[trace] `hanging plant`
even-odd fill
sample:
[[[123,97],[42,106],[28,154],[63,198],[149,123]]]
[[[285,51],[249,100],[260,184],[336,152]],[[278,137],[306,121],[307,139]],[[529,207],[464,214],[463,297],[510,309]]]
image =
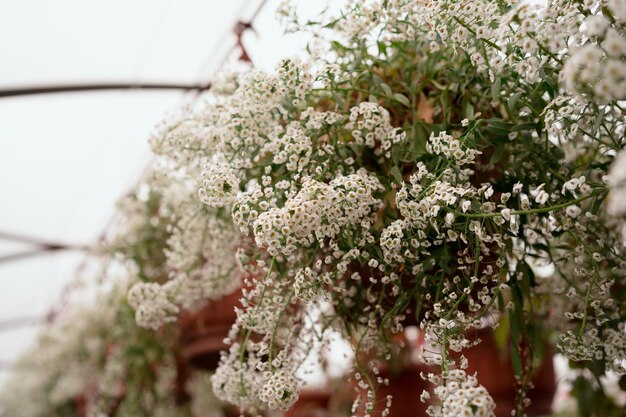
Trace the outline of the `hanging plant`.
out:
[[[310,31],[323,46],[310,50],[310,60],[283,59],[272,74],[253,69],[216,87],[206,103],[167,123],[151,143],[163,160],[170,191],[182,183],[186,192],[169,194],[181,209],[179,227],[173,231],[166,261],[176,272],[168,282],[138,284],[132,296],[144,326],[157,328],[176,314],[173,307],[233,292],[245,276],[242,306],[229,336],[230,343],[212,379],[216,396],[254,414],[266,408],[287,410],[298,400],[300,381],[297,372],[315,343],[337,330],[354,343],[355,350],[386,358],[393,349],[392,338],[408,324],[418,324],[429,340],[422,359],[441,370],[428,378],[437,385],[428,410],[432,416],[494,415],[495,403],[477,375],[469,374],[463,352],[479,342],[467,336],[468,328],[498,326],[516,379],[515,415],[524,415],[525,399],[547,344],[553,344],[594,383],[576,385],[576,396],[602,395],[600,377],[609,372],[626,373],[624,221],[624,100],[626,96],[626,5],[623,0],[595,1],[552,0],[544,6],[502,1],[386,1],[348,2],[340,17],[302,24],[288,9],[280,9],[293,30]],[[358,405],[367,414],[378,410],[376,360],[361,362],[356,354],[355,377],[359,388],[370,391]],[[197,196],[187,190],[196,180]]]

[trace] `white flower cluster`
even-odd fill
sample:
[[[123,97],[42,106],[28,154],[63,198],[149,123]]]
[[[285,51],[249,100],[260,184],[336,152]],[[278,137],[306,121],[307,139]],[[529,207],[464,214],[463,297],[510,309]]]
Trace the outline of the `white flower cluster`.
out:
[[[305,96],[313,87],[313,77],[311,73],[309,64],[301,61],[299,58],[282,59],[278,64],[276,74],[282,85],[284,85],[289,91],[293,93],[297,100],[303,100]],[[299,103],[291,103],[296,107]]]
[[[294,121],[289,124],[286,129],[281,126],[277,126],[269,136],[267,144],[263,148],[261,154],[269,153],[273,155],[272,162],[275,164],[284,164],[288,171],[296,171],[300,172],[308,165],[312,152],[311,139],[306,136],[299,123]]]
[[[39,417],[57,414],[57,410],[65,408],[67,404],[97,385],[99,376],[97,358],[104,348],[104,344],[96,336],[98,331],[102,329],[102,324],[111,319],[110,312],[80,307],[71,311],[65,310],[51,326],[46,326],[33,347],[25,351],[13,366],[14,371],[0,394],[0,415],[4,417],[14,416]]]
[[[216,398],[212,391],[211,373],[195,370],[191,378],[188,382],[186,387],[191,397],[191,412],[194,417],[223,417],[224,415],[222,403]]]
[[[610,192],[608,197],[607,210],[608,215],[616,219],[619,223],[619,224],[623,238],[624,245],[626,245],[626,204],[623,203],[626,201],[626,151],[622,150],[616,157],[610,170],[608,176],[608,184],[610,188]]]
[[[221,362],[215,373],[211,378],[213,391],[218,398],[236,405],[254,414],[263,406],[272,409],[288,410],[299,398],[300,382],[295,373],[295,369],[285,363],[281,363],[281,358],[274,359],[272,369],[262,371],[268,364],[261,361],[259,354],[264,353],[259,350],[260,345],[250,343],[244,347],[238,343],[234,343],[228,352],[222,352]],[[245,349],[246,361],[241,361],[242,349]]]
[[[266,201],[265,194],[261,185],[257,184],[251,185],[249,190],[240,194],[233,205],[232,212],[232,218],[235,225],[239,227],[241,233],[245,235],[249,235],[252,227],[258,218],[259,214],[269,208],[270,204]]]
[[[253,306],[249,306],[245,309],[237,309],[237,324],[243,328],[254,332],[258,334],[272,334],[279,326],[279,322],[282,312],[275,307],[283,305],[285,301],[283,296],[279,294],[272,294],[259,299]],[[285,323],[281,323],[283,326]]]
[[[433,417],[456,417],[460,416],[475,417],[494,417],[495,405],[494,401],[485,388],[478,383],[476,376],[472,375],[467,375],[466,372],[460,369],[455,369],[449,371],[445,378],[445,383],[435,388],[435,393],[441,400],[440,410],[430,408]]]
[[[300,116],[300,120],[304,121],[306,129],[313,130],[317,130],[321,129],[326,126],[334,125],[344,120],[344,115],[339,113],[331,112],[325,111],[327,112],[318,111],[311,107],[310,107],[303,111]]]
[[[426,256],[430,255],[429,248],[433,243],[442,242],[448,240],[455,241],[458,237],[457,232],[450,230],[444,235],[444,230],[453,226],[455,216],[451,211],[445,212],[446,208],[465,212],[470,201],[482,192],[486,192],[485,196],[490,195],[487,188],[477,190],[466,182],[471,171],[463,170],[456,172],[450,169],[445,170],[441,180],[437,179],[428,170],[423,163],[418,163],[415,171],[411,176],[408,183],[404,183],[396,195],[396,204],[402,218],[394,222],[383,231],[380,241],[386,263],[403,262],[408,259],[419,259],[421,253]],[[464,152],[457,148],[461,155],[458,163],[475,158],[471,148]],[[434,142],[432,152],[450,152],[448,148],[443,148],[439,142]],[[483,208],[493,210],[488,202]],[[434,234],[435,240],[431,240]]]
[[[562,305],[553,304],[554,313],[560,312],[565,321],[561,320],[555,324],[562,331],[559,337],[559,348],[568,359],[578,362],[582,361],[603,360],[609,368],[615,366],[619,369],[619,364],[624,358],[623,341],[619,339],[624,336],[623,322],[619,312],[620,302],[615,295],[614,288],[616,281],[621,279],[626,263],[619,244],[619,237],[614,229],[598,221],[598,217],[586,212],[573,219],[567,214],[563,224],[572,223],[572,228],[589,231],[593,238],[575,247],[573,251],[564,253],[554,260],[559,271],[569,277],[570,281],[566,286],[550,283],[544,292],[556,293],[561,295],[558,299]],[[607,246],[617,250],[606,251]],[[573,180],[569,188],[575,188]]]
[[[295,275],[293,287],[295,296],[305,302],[310,303],[314,302],[321,296],[320,285],[320,281],[314,271],[309,267],[306,267],[299,270]]]
[[[241,275],[235,254],[240,242],[240,234],[230,219],[230,213],[224,208],[209,207],[200,202],[193,188],[193,181],[187,178],[179,182],[176,176],[165,178],[157,175],[158,181],[152,180],[144,185],[151,197],[144,201],[138,198],[138,193],[127,200],[132,202],[134,209],[125,213],[129,218],[126,224],[122,225],[117,245],[122,253],[136,263],[144,280],[154,281],[137,283],[129,293],[129,303],[136,311],[137,322],[140,326],[156,329],[169,322],[175,321],[180,307],[195,308],[208,299],[216,299],[233,292],[241,283]]]
[[[271,409],[276,409],[287,410],[299,399],[299,382],[293,373],[286,369],[281,369],[274,372],[266,371],[264,383],[260,395],[260,399]]]
[[[170,272],[171,284],[175,286],[174,299],[176,304],[189,308],[197,307],[202,301],[216,299],[231,293],[241,285],[240,273],[235,253],[240,241],[238,232],[223,210],[204,207],[198,202],[188,202],[185,208],[181,210],[180,217],[168,241],[168,248],[166,252],[166,265]]]
[[[282,104],[282,101],[288,94],[293,93],[297,100],[302,100],[308,92],[312,89],[313,83],[313,79],[308,65],[297,58],[283,59],[277,66],[276,74],[272,75],[268,75],[260,71],[253,71],[248,75],[246,75],[243,82],[244,88],[240,90],[243,94],[243,98],[253,111],[266,111]],[[292,105],[299,105],[298,101],[295,101]]]
[[[200,199],[203,203],[213,207],[222,207],[231,204],[234,200],[239,190],[240,180],[226,163],[212,162],[205,165],[201,175],[201,185],[198,192]]]
[[[585,20],[582,26],[582,32],[587,35],[587,39],[569,48],[571,56],[564,65],[561,76],[568,90],[572,92],[585,92],[589,90],[597,97],[602,100],[609,100],[613,99],[622,100],[626,97],[626,39],[624,35],[624,28],[626,21],[619,17],[625,15],[626,3],[622,0],[608,2],[607,7],[616,18],[614,23],[610,22],[603,13],[601,7],[597,8],[596,14],[589,15]]]
[[[513,68],[529,83],[539,82],[540,69],[552,59],[565,61],[561,78],[573,93],[582,86],[584,90],[592,89],[599,97],[620,99],[624,97],[624,52],[626,48],[626,41],[623,37],[624,21],[622,17],[625,6],[623,0],[599,1],[586,1],[581,9],[572,0],[552,0],[543,5],[531,5],[525,2],[512,2],[508,12],[503,15],[497,3],[485,0],[464,0],[453,2],[439,0],[426,2],[400,2],[391,7],[383,7],[380,2],[364,5],[353,4],[353,14],[341,25],[349,35],[371,31],[376,26],[386,27],[398,39],[411,39],[421,27],[430,43],[431,51],[436,52],[445,47],[450,47],[465,53],[478,70],[493,78],[508,66]],[[616,20],[611,23],[602,13],[603,7],[607,8]],[[509,51],[505,56],[501,51]]]
[[[165,323],[175,321],[179,309],[175,304],[170,301],[171,297],[172,281],[163,285],[156,283],[136,283],[130,290],[128,294],[128,302],[136,311],[136,321],[139,326],[155,329],[157,329]]]
[[[608,329],[604,332],[605,334],[604,352],[606,356],[607,362],[610,368],[615,372],[622,375],[626,375],[626,323],[622,323],[615,329]]]
[[[179,114],[173,115],[159,124],[150,138],[150,143],[154,153],[170,158],[177,166],[192,167],[199,164],[198,151],[205,149],[209,150],[215,147],[217,138],[213,131],[205,129],[205,126],[215,124],[218,120],[219,111],[202,111],[184,107]],[[207,108],[216,109],[216,105],[207,105]]]
[[[35,417],[71,415],[106,416],[116,407],[119,416],[158,415],[160,409],[167,408],[174,403],[174,394],[171,388],[175,375],[173,355],[164,348],[161,340],[135,325],[132,319],[132,312],[125,303],[120,303],[127,291],[126,281],[112,288],[107,288],[105,293],[99,293],[89,306],[69,304],[45,327],[33,348],[27,350],[15,365],[15,373],[0,395],[0,415],[4,417],[14,416]],[[128,378],[131,369],[143,376],[140,378]],[[143,352],[139,356],[131,352]],[[124,395],[133,391],[136,395]]]
[[[434,133],[432,133],[427,144],[427,151],[437,155],[442,155],[456,162],[459,166],[473,163],[476,156],[481,154],[481,152],[475,149],[469,148],[464,149],[460,141],[452,136],[444,132],[440,132],[436,137]]]
[[[566,95],[560,95],[550,102],[544,111],[545,115],[544,119],[547,126],[549,134],[557,140],[563,143],[573,141],[579,137],[581,128],[584,128],[594,121],[589,120],[589,116],[585,115],[586,101],[582,96],[578,95],[574,96]],[[574,159],[580,155],[584,150],[579,148],[578,152],[569,152],[569,159]],[[566,129],[563,127],[569,125]],[[576,141],[573,146],[576,147]]]
[[[375,177],[361,173],[347,176],[339,176],[327,184],[311,179],[305,180],[299,192],[287,201],[282,208],[273,208],[261,214],[254,223],[255,238],[258,246],[263,247],[273,256],[278,254],[291,255],[300,247],[307,247],[318,241],[323,246],[325,239],[333,239],[348,225],[360,225],[364,222],[369,222],[381,202],[372,195],[382,187]]]
[[[247,410],[256,410],[261,404],[259,398],[259,392],[263,385],[263,378],[262,373],[256,371],[255,367],[258,362],[254,353],[250,349],[246,352],[248,356],[245,361],[241,361],[241,349],[245,349],[238,343],[233,343],[228,352],[222,352],[220,364],[211,378],[213,392],[219,399],[223,400]]]
[[[395,128],[391,125],[389,112],[383,107],[375,103],[363,102],[357,106],[350,109],[349,121],[344,128],[350,131],[354,140],[357,144],[366,146],[375,150],[376,155],[384,155],[390,158],[390,150],[393,144],[401,142],[405,137],[405,133]]]

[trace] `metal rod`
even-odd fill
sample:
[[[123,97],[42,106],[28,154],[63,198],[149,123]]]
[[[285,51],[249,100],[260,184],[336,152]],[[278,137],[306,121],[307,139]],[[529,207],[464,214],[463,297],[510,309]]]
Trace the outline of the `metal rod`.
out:
[[[96,83],[92,84],[79,84],[34,86],[10,89],[0,89],[0,98],[20,96],[77,92],[92,91],[123,90],[163,90],[204,91],[210,89],[210,83],[201,85],[169,83]]]
[[[31,326],[39,325],[45,321],[45,316],[37,317],[22,317],[11,319],[4,320],[0,321],[0,331],[4,331],[16,329]]]
[[[23,259],[46,254],[51,252],[68,251],[74,250],[77,251],[87,251],[90,247],[86,245],[76,245],[50,241],[34,237],[8,232],[0,231],[0,240],[5,240],[23,243],[34,246],[34,248],[19,252],[12,253],[4,255],[0,255],[0,264],[11,262]]]
[[[51,253],[55,253],[63,251],[85,251],[89,250],[89,246],[81,246],[63,245],[65,246],[43,247],[22,252],[18,252],[0,256],[0,264],[3,264],[16,261],[22,260],[28,258],[39,256]]]
[[[45,248],[51,248],[71,246],[66,244],[50,241],[43,239],[31,236],[10,232],[0,231],[0,240],[5,240],[23,243],[40,247]]]

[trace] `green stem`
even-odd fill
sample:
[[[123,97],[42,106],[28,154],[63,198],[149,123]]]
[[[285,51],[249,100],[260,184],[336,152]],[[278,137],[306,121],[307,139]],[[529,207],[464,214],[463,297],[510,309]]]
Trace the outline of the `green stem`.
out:
[[[552,206],[541,208],[525,210],[510,211],[510,215],[522,215],[546,213],[558,210],[577,204],[593,197],[596,197],[608,192],[608,190],[604,189],[603,190],[581,197],[571,201]],[[484,213],[460,213],[455,211],[451,211],[458,217],[473,218],[480,219],[498,217],[502,216],[502,212]]]
[[[584,314],[583,319],[580,330],[578,336],[578,343],[581,343],[588,319],[588,310],[591,299],[591,292],[598,274],[596,271],[588,285],[588,287],[585,298],[584,310]]]
[[[292,299],[294,295],[294,291],[293,290],[289,292],[287,300],[283,306],[282,306],[275,325],[272,332],[270,341],[269,358],[269,362],[270,368],[273,372],[274,368],[272,363],[274,358],[274,345],[276,333],[279,326],[279,321],[285,311],[286,307],[290,304]]]

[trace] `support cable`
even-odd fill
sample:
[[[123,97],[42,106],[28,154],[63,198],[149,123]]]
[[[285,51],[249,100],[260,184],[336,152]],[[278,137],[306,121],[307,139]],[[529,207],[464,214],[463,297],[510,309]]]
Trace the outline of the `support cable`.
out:
[[[42,239],[24,235],[8,232],[0,231],[0,240],[5,240],[30,245],[34,248],[22,251],[3,255],[0,255],[0,264],[16,261],[36,256],[39,256],[51,253],[65,251],[86,251],[90,249],[90,246],[86,245],[78,245],[49,241]]]
[[[64,93],[95,91],[120,90],[171,90],[194,91],[201,92],[210,89],[210,83],[202,84],[166,83],[128,83],[122,82],[120,83],[98,83],[76,84],[52,85],[47,85],[33,86],[9,89],[0,89],[0,98],[34,95]]]

